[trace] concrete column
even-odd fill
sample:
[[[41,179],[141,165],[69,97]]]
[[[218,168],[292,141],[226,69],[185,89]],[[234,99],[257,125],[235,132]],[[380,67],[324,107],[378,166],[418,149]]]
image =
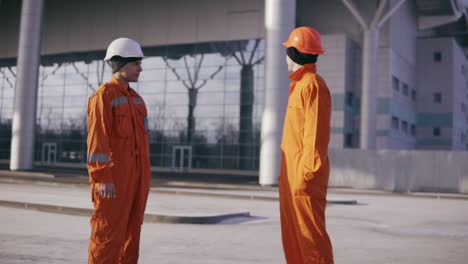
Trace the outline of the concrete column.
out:
[[[364,31],[363,48],[363,61],[362,74],[363,78],[362,83],[361,108],[360,137],[360,143],[361,149],[375,149],[376,145],[376,135],[377,113],[377,106],[376,106],[378,91],[378,67],[379,63],[378,61],[379,29],[372,28]]]
[[[17,62],[14,109],[12,129],[12,136],[10,166],[10,170],[23,170],[32,169],[34,157],[34,139],[36,116],[38,73],[40,62],[40,50],[42,23],[43,7],[43,0],[23,0],[22,5],[19,44]]]
[[[265,63],[265,87],[264,108],[262,116],[261,142],[260,159],[259,183],[262,185],[272,185],[277,183],[280,171],[281,155],[281,151],[280,147],[282,135],[283,122],[288,99],[289,87],[289,81],[286,60],[285,48],[280,44],[287,40],[291,31],[295,26],[295,18],[296,0],[265,0],[265,24],[266,40]]]
[[[341,0],[352,14],[360,25],[363,31],[363,47],[362,88],[361,100],[360,129],[360,149],[376,149],[376,143],[377,105],[378,85],[379,74],[378,69],[379,62],[378,58],[379,48],[379,33],[380,29],[383,25],[398,9],[406,0],[401,0],[392,6],[388,12],[384,15],[388,0],[383,0],[379,1],[378,7],[370,24],[366,23],[364,18],[351,0]]]

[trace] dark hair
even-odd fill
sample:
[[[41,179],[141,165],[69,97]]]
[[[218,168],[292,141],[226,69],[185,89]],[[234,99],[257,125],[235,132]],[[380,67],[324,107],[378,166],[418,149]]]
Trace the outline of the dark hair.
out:
[[[295,48],[294,47],[291,47],[287,48],[287,54],[290,59],[296,63],[300,65],[309,64],[317,63],[318,55],[314,54],[310,54],[302,53]]]
[[[130,57],[126,58],[119,56],[113,56],[110,61],[110,64],[112,68],[113,73],[115,73],[124,66],[128,63],[142,60],[142,58],[138,57]]]

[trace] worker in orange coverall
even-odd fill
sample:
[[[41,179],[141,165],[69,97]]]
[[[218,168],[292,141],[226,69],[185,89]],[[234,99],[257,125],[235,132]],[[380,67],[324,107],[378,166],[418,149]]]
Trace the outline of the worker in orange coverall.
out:
[[[105,60],[110,62],[113,72],[113,78],[108,82],[103,84],[90,98],[88,104],[88,135],[87,139],[88,153],[88,158],[87,162],[91,185],[92,198],[94,205],[94,212],[91,219],[91,234],[89,245],[88,263],[138,263],[140,236],[142,223],[151,181],[149,151],[147,111],[144,101],[137,92],[129,86],[129,82],[137,82],[142,69],[141,62],[144,56],[139,44],[133,40],[126,38],[120,38],[113,41],[108,47]]]
[[[286,58],[291,81],[289,92],[288,106],[286,113],[281,147],[282,155],[279,190],[280,194],[280,210],[283,247],[287,263],[291,264],[334,263],[331,242],[326,230],[325,218],[326,196],[330,169],[328,155],[328,147],[330,136],[331,98],[329,90],[325,82],[316,72],[317,56],[324,53],[319,32],[309,27],[299,27],[292,31],[288,40],[282,44],[288,49]]]

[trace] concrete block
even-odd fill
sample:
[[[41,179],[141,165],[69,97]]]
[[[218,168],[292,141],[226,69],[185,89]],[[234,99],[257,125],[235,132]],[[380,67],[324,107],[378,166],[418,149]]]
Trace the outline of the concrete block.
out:
[[[368,189],[374,189],[378,184],[375,176],[376,172],[376,157],[371,151],[359,150],[348,150],[345,149],[341,150],[330,151],[331,170],[330,186],[337,187],[348,187]]]
[[[436,153],[436,161],[438,169],[437,171],[438,173],[435,178],[436,182],[436,188],[439,192],[443,192],[445,193],[450,192],[457,193],[459,190],[460,181],[460,177],[462,173],[462,164],[465,164],[468,157],[466,153],[462,152],[450,151],[440,151]]]

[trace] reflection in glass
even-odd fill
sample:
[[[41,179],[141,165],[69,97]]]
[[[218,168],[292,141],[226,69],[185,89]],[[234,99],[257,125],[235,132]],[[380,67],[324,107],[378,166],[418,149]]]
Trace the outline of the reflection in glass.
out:
[[[246,40],[176,45],[161,47],[145,47],[145,53],[148,57],[142,62],[143,69],[139,83],[131,84],[145,100],[149,112],[150,147],[152,166],[171,167],[174,147],[182,145],[192,147],[192,168],[235,169],[258,170],[259,137],[261,113],[263,102],[263,74],[264,40]],[[110,79],[112,75],[110,67],[102,60],[103,52],[91,52],[87,54],[77,54],[43,57],[39,72],[36,120],[37,124],[36,134],[35,159],[41,162],[43,146],[57,145],[57,162],[86,162],[87,100],[99,86]],[[0,159],[8,159],[10,150],[11,126],[13,106],[15,75],[15,67],[0,67]]]

